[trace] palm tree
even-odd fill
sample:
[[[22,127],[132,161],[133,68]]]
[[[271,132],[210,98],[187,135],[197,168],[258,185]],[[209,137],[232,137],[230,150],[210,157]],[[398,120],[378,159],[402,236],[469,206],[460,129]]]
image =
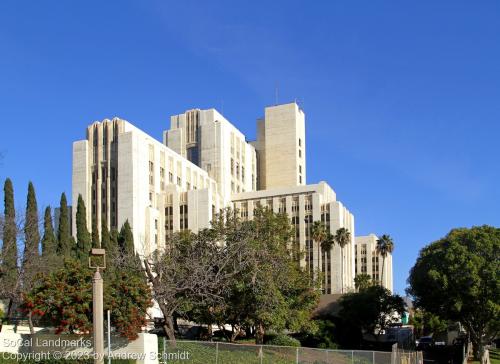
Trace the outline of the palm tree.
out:
[[[344,259],[343,248],[350,242],[351,238],[349,230],[343,227],[337,230],[335,235],[334,238],[335,242],[341,247],[341,293],[343,293],[344,283],[343,277],[344,273],[344,269],[343,265]]]
[[[363,273],[355,276],[354,280],[356,291],[361,291],[371,286],[372,284],[370,275],[366,274],[367,273]]]
[[[326,235],[324,239],[321,243],[321,247],[322,253],[324,257],[325,285],[325,287],[328,280],[327,276],[328,272],[328,266],[329,262],[327,258],[328,258],[328,253],[332,248],[335,243],[335,240],[333,235],[326,230]]]
[[[312,227],[311,232],[311,236],[314,241],[316,242],[318,249],[318,266],[320,269],[322,265],[321,262],[321,246],[326,239],[327,235],[327,232],[324,224],[320,221],[314,221]]]
[[[393,254],[392,253],[394,249],[394,243],[392,239],[389,235],[383,234],[381,238],[377,240],[376,250],[377,254],[381,255],[383,260],[382,267],[380,284],[382,285],[384,274],[385,259],[389,253]]]

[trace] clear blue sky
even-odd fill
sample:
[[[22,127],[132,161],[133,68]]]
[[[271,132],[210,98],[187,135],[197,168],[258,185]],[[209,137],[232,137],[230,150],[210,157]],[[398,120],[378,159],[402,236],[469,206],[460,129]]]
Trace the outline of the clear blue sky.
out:
[[[486,224],[500,226],[500,2],[496,1],[265,1],[220,1],[0,1],[0,150],[4,155],[0,168],[0,179],[10,176],[15,184],[17,206],[24,206],[28,180],[34,181],[40,207],[57,204],[61,191],[71,192],[71,142],[84,138],[86,124],[119,115],[161,140],[161,133],[169,124],[169,116],[194,107],[219,109],[250,138],[255,137],[255,120],[275,99],[275,86],[279,85],[278,102],[300,101],[306,113],[308,152],[308,183],[326,180],[334,188],[339,199],[355,214],[357,234],[388,233],[395,239],[394,270],[396,291],[404,292],[407,275],[421,247],[447,233],[453,227]]]

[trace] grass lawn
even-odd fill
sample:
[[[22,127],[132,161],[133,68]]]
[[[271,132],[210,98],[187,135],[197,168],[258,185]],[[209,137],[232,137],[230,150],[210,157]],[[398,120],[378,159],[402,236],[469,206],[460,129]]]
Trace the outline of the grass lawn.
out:
[[[178,341],[176,347],[169,347],[167,351],[168,356],[166,361],[170,364],[184,364],[188,363],[193,364],[231,364],[235,363],[248,364],[295,364],[298,352],[300,363],[314,363],[321,364],[325,363],[348,364],[372,364],[372,354],[368,355],[359,355],[354,357],[354,362],[350,352],[345,353],[305,348],[263,346],[261,352],[259,346],[251,345],[225,345],[220,342],[217,353],[215,342],[188,342]],[[189,353],[188,357],[181,358],[182,353]],[[160,341],[160,353],[162,350],[162,344]],[[175,357],[176,353],[179,357]]]

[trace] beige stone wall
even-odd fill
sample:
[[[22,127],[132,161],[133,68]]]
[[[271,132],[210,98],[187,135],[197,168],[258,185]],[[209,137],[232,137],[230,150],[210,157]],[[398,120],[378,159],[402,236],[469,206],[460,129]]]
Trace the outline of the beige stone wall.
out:
[[[246,191],[256,190],[257,170],[257,158],[254,146],[247,142],[244,135],[222,115],[214,109],[201,110],[194,109],[171,117],[170,129],[164,133],[164,144],[182,156],[188,157],[188,148],[192,147],[197,149],[199,157],[198,165],[208,173],[217,183],[217,191],[226,204],[230,204],[231,194]]]
[[[376,251],[376,247],[378,238],[374,233],[366,236],[356,236],[355,240],[356,262],[356,274],[362,274],[364,273],[370,275],[373,281],[380,281],[382,278],[382,258]],[[393,277],[392,254],[388,254],[385,260],[382,285],[392,292],[393,290]]]
[[[81,193],[87,207],[87,223],[90,230],[92,218],[107,219],[109,227],[119,228],[128,220],[132,228],[136,251],[140,254],[148,255],[165,243],[166,236],[165,221],[165,207],[172,206],[175,231],[180,229],[179,214],[180,204],[191,204],[186,218],[189,223],[189,229],[196,231],[200,228],[208,227],[214,210],[218,211],[223,205],[216,192],[216,182],[208,176],[207,172],[190,162],[164,145],[122,119],[114,119],[92,124],[87,130],[87,140],[75,142],[73,149],[73,205],[76,206],[78,195]],[[106,139],[103,134],[107,127],[117,126],[116,143],[112,145],[111,138]],[[181,196],[186,196],[187,201],[181,201]],[[72,230],[76,235],[76,227]],[[111,212],[115,207],[116,213]]]
[[[265,108],[265,115],[264,120],[258,120],[258,138],[256,146],[258,148],[260,164],[260,189],[270,189],[282,187],[292,187],[306,184],[306,151],[305,128],[305,117],[304,112],[295,103],[273,106]]]

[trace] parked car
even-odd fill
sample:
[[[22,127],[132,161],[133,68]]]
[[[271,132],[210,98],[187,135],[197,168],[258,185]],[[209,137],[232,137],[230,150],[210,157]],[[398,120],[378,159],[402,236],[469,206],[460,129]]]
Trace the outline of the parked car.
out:
[[[416,346],[418,351],[426,350],[434,346],[436,344],[431,336],[425,336],[420,338],[416,341]]]

